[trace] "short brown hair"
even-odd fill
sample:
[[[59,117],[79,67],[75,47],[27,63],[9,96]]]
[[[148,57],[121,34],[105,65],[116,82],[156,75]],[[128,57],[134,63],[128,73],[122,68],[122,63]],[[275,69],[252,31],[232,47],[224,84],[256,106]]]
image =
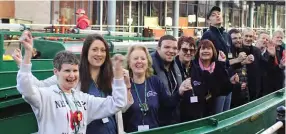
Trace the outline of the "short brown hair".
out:
[[[199,46],[196,53],[195,58],[195,59],[199,59],[199,55],[201,47],[202,48],[211,48],[213,52],[212,62],[213,60],[214,62],[217,58],[217,51],[215,47],[214,48],[214,44],[209,40],[206,39],[202,40],[199,42]]]
[[[195,39],[192,37],[183,36],[179,38],[178,43],[178,49],[180,50],[183,43],[185,42],[189,43],[190,47],[194,46],[192,47],[196,48],[195,45]]]

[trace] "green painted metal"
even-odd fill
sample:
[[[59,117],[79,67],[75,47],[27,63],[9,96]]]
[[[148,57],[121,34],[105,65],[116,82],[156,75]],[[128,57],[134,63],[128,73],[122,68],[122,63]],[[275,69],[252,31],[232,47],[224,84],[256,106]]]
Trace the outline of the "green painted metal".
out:
[[[237,108],[216,115],[193,121],[155,129],[143,132],[138,132],[133,134],[198,134],[202,133],[221,134],[237,134],[246,133],[252,134],[261,132],[275,123],[276,115],[276,109],[278,106],[285,105],[284,102],[286,98],[285,89],[281,89],[281,90],[263,97],[259,99]],[[37,126],[35,118],[33,113],[28,113],[32,109],[28,109],[27,113],[25,113],[10,117],[2,119],[0,119],[0,127],[1,131],[11,134],[16,134],[24,132],[33,133],[37,131]],[[18,130],[11,130],[16,124]]]
[[[68,34],[52,33],[44,33],[36,32],[32,32],[32,35],[36,37],[61,37],[78,38],[84,38],[88,35],[86,34]],[[149,41],[155,41],[155,39],[154,38],[142,37],[135,37],[119,36],[102,36],[107,40],[132,40]],[[22,35],[22,32],[10,31],[0,31],[0,34],[5,35],[18,35],[18,36]]]
[[[26,114],[18,115],[13,117],[2,119],[0,119],[0,122],[1,134],[30,134],[36,132],[37,132],[38,127],[37,126],[37,122],[35,117],[33,113],[28,113]]]
[[[253,134],[264,130],[269,127],[275,123],[276,115],[276,109],[278,106],[285,105],[286,96],[285,93],[285,89],[281,89],[281,90],[263,97],[254,101],[237,108],[232,109],[228,111],[212,116],[197,120],[159,128],[154,129],[149,131],[133,133],[136,134],[173,134],[177,133],[178,134],[188,134],[207,133],[218,134],[216,133],[223,134],[238,134],[242,133]]]
[[[3,58],[2,57],[4,53],[3,51],[4,49],[4,35],[2,34],[0,34],[0,57],[1,55],[0,62],[0,68],[2,66]]]

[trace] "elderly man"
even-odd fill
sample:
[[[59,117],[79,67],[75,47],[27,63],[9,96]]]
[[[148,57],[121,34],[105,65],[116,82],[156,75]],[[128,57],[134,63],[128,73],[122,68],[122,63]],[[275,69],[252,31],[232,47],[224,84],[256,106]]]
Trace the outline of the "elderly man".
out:
[[[275,53],[275,47],[273,44],[269,44],[266,50],[269,54],[269,56],[267,58],[263,57],[261,52],[257,47],[252,45],[254,38],[254,33],[252,29],[248,28],[247,28],[243,30],[242,35],[243,42],[242,51],[246,53],[248,55],[252,54],[254,58],[255,59],[253,63],[246,66],[247,70],[248,78],[247,82],[248,82],[249,91],[250,99],[251,101],[257,99],[261,94],[261,89],[262,83],[261,78],[262,80],[262,74],[263,70],[268,68],[269,66],[273,65],[274,61]]]
[[[276,47],[276,51],[275,66],[276,64],[275,72],[276,76],[275,77],[277,80],[275,84],[277,86],[275,90],[281,89],[281,88],[285,87],[284,83],[285,79],[285,72],[284,74],[285,66],[285,44],[283,47],[283,42],[284,35],[283,31],[279,30],[278,30],[273,33],[272,41],[273,43]],[[283,56],[284,54],[284,58]]]

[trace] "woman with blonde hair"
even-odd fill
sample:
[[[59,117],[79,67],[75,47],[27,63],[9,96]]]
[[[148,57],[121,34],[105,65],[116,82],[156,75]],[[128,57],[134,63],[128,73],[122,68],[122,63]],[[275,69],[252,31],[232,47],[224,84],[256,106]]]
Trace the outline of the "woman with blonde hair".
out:
[[[185,90],[191,90],[190,79],[183,82],[178,92],[173,94],[175,95],[170,97],[166,94],[165,90],[165,86],[160,80],[157,76],[153,75],[152,60],[150,55],[146,47],[139,45],[134,45],[129,48],[127,55],[127,67],[131,80],[131,93],[133,97],[134,103],[130,107],[123,115],[123,117],[125,132],[144,131],[153,128],[159,127],[158,118],[158,110],[161,104],[171,108],[176,106],[178,104],[180,97]]]

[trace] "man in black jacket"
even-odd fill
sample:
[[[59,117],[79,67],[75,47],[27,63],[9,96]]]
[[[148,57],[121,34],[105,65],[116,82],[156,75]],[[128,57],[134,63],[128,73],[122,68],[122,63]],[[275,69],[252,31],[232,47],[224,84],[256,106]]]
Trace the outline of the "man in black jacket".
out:
[[[223,51],[227,58],[226,63],[227,66],[229,66],[229,60],[233,58],[232,50],[233,48],[232,42],[230,36],[221,25],[223,21],[223,20],[220,7],[214,6],[209,12],[207,15],[207,18],[210,25],[209,30],[205,31],[203,35],[201,40],[206,39],[211,40],[214,45],[218,53],[220,51]],[[219,96],[217,100],[218,101],[220,101],[216,104],[222,104],[218,106],[220,110],[221,111],[216,111],[219,113],[227,110],[230,109],[231,97],[231,92],[226,96]]]
[[[157,50],[151,54],[153,64],[152,66],[154,70],[154,74],[157,75],[167,88],[166,90],[165,90],[168,95],[171,96],[178,91],[180,86],[182,82],[182,76],[180,70],[178,66],[174,60],[176,55],[177,55],[177,39],[173,36],[169,35],[165,35],[160,38],[160,39],[158,43]],[[159,125],[162,126],[174,124],[180,122],[179,107],[179,105],[176,109],[172,109],[161,106],[159,110]]]
[[[262,87],[262,74],[263,70],[268,70],[269,67],[273,65],[275,54],[275,47],[272,45],[268,45],[267,49],[266,49],[269,54],[269,56],[265,57],[263,57],[261,51],[256,47],[252,45],[254,38],[254,34],[253,30],[249,28],[245,28],[242,33],[243,44],[242,51],[244,52],[248,55],[252,54],[254,57],[254,62],[246,66],[247,70],[247,75],[248,81],[247,79],[248,84],[250,99],[250,101],[257,99],[260,96]]]
[[[285,66],[285,46],[283,46],[283,42],[284,35],[283,31],[279,30],[278,30],[273,33],[272,43],[273,42],[275,44],[276,48],[276,59],[275,76],[277,80],[276,83],[277,87],[276,85],[275,90],[278,90],[285,87],[285,72],[284,74]],[[284,60],[283,57],[283,50],[284,52]]]

